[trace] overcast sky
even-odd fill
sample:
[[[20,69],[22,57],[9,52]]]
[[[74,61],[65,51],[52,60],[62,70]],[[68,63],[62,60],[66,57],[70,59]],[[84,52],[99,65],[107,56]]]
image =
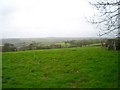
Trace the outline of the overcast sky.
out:
[[[85,16],[91,16],[93,13],[93,11],[91,7],[88,3],[87,0],[0,0],[0,32],[2,32],[2,36],[1,34],[0,37],[5,38],[17,38],[36,37],[93,37],[97,36],[98,32],[98,30],[92,25],[86,21]]]

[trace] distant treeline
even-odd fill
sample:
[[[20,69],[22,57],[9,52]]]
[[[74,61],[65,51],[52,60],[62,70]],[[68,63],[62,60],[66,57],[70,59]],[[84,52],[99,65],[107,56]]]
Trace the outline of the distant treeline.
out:
[[[20,46],[16,46],[13,44],[9,43],[5,43],[2,47],[2,52],[5,52],[18,51],[33,50],[47,49],[60,48],[67,48],[76,47],[80,47],[92,44],[99,43],[102,41],[99,39],[89,39],[87,40],[75,40],[65,41],[49,44],[51,45],[46,45],[41,43],[31,42],[30,44],[26,44],[25,42]]]

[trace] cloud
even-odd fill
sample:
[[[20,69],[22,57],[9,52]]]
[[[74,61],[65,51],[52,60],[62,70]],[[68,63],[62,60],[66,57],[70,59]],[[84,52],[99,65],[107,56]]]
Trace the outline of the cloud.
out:
[[[1,28],[2,28],[3,32],[3,36],[4,38],[9,37],[40,37],[38,36],[47,37],[52,36],[52,37],[57,36],[76,37],[81,36],[85,36],[87,35],[92,36],[94,35],[95,37],[95,33],[91,33],[90,32],[91,29],[91,32],[95,31],[93,26],[92,28],[91,25],[87,24],[84,18],[84,14],[88,14],[89,10],[90,11],[85,0],[4,0],[4,1],[2,0],[2,6],[0,6],[1,10],[0,8],[0,16],[4,17],[2,19],[3,24]]]

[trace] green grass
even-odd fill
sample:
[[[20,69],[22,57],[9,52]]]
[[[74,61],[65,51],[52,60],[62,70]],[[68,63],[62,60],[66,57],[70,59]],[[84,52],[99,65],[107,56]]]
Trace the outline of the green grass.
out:
[[[2,75],[3,83],[2,81],[3,87],[4,88],[102,88],[114,88],[118,87],[118,51],[109,51],[99,47],[79,47],[77,48],[67,48],[61,49],[41,50],[25,51],[15,52],[11,52],[3,53],[2,61],[3,65],[2,71],[3,77]]]
[[[70,43],[60,42],[55,44],[57,45],[61,45],[63,47],[70,47],[72,45]]]
[[[0,77],[2,77],[2,53],[0,51]],[[2,78],[0,78],[0,90],[2,87]]]

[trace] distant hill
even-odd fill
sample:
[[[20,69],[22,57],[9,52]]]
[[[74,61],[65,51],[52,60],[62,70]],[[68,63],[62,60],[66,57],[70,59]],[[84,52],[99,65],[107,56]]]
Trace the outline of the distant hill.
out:
[[[2,44],[7,43],[12,43],[13,44],[27,42],[25,43],[30,43],[34,41],[37,42],[44,42],[42,43],[46,42],[50,42],[48,43],[52,42],[50,43],[55,42],[57,42],[71,40],[76,40],[89,39],[96,39],[98,38],[90,37],[77,37],[79,38],[73,37],[48,37],[44,38],[9,38],[0,40],[2,41]]]

